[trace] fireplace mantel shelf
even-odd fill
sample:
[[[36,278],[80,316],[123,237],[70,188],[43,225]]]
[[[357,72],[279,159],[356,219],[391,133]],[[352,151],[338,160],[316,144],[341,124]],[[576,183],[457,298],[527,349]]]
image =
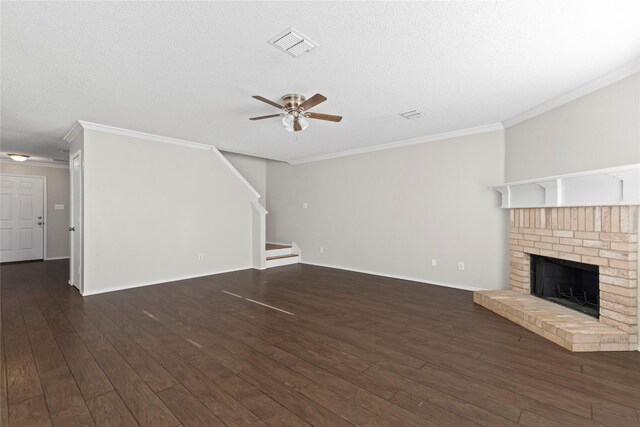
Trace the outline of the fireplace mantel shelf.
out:
[[[625,166],[581,172],[502,184],[490,187],[502,194],[502,202],[501,207],[506,209],[515,208],[537,208],[570,206],[635,205],[640,204],[640,164],[633,164]]]

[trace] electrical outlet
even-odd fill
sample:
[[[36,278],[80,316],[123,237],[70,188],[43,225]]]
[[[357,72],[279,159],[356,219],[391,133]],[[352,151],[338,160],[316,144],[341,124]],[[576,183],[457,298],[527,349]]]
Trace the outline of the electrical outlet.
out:
[[[54,207],[55,210],[64,210],[64,204],[55,204]]]
[[[308,208],[308,204],[307,202],[303,202],[303,209],[307,209]]]
[[[322,247],[320,247],[319,250],[322,255],[324,252],[324,248]]]
[[[203,253],[199,253],[198,256],[198,261],[202,262],[203,260],[204,262],[204,255]]]
[[[434,257],[431,261],[431,265],[434,267],[437,266],[437,261]]]
[[[464,271],[465,270],[465,266],[464,262],[459,262],[458,264],[458,268],[460,271]]]

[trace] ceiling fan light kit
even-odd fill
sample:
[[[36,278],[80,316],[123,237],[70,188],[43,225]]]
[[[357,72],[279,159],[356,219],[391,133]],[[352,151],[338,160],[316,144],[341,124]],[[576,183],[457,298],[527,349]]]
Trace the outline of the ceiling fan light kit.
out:
[[[317,93],[308,99],[302,95],[298,94],[286,94],[281,99],[282,105],[260,96],[253,96],[253,98],[266,103],[283,111],[284,113],[249,118],[252,120],[260,120],[268,118],[283,117],[282,122],[285,129],[290,132],[305,130],[309,125],[308,118],[313,119],[337,122],[342,120],[341,116],[309,112],[309,109],[327,100],[325,96]]]
[[[309,125],[309,121],[303,116],[295,116],[294,113],[289,113],[283,117],[282,122],[285,129],[290,132],[296,131],[295,127],[296,117],[301,129],[298,130],[305,130]]]

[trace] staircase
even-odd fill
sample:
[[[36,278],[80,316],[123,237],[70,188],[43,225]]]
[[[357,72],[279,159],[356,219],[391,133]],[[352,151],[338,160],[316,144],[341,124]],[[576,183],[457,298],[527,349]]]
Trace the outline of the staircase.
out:
[[[294,249],[292,245],[287,245],[268,243],[266,245],[266,268],[269,268],[299,263],[299,253],[294,253]]]

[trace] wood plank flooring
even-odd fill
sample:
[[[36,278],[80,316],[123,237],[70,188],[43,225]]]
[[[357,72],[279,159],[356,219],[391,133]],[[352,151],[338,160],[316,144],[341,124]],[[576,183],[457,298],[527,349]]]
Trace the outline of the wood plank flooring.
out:
[[[66,260],[2,265],[1,271],[2,344],[0,378],[0,425],[5,426],[293,426],[499,426],[522,425],[579,426],[602,425],[619,427],[640,425],[640,352],[571,353],[474,304],[470,292],[300,264],[259,271],[249,270],[81,298],[75,289],[67,285],[68,267]],[[274,310],[255,301],[286,311]]]

